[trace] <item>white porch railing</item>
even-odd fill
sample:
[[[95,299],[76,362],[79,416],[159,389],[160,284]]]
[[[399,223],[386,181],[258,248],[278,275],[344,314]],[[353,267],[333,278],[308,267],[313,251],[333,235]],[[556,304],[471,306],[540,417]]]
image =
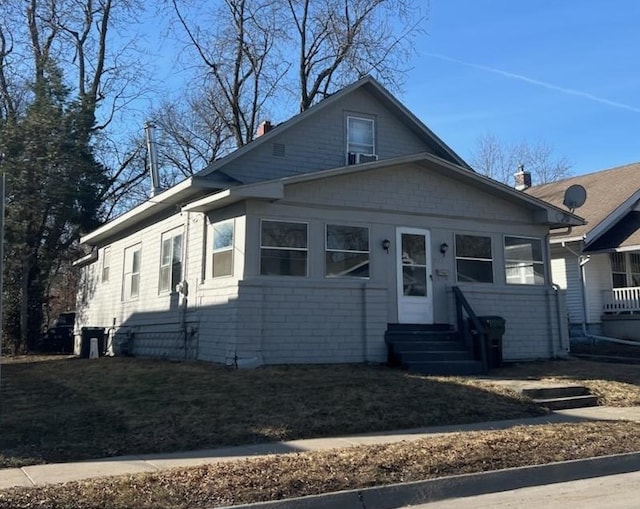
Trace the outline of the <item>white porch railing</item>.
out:
[[[640,287],[629,287],[627,288],[618,288],[606,291],[603,292],[603,311],[606,313],[635,313],[640,312]]]

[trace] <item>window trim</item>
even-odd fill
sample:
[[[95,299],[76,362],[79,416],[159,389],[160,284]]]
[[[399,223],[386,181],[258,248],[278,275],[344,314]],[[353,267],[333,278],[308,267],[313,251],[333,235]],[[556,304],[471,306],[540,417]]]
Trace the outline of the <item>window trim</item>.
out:
[[[503,250],[504,262],[505,284],[519,286],[543,286],[547,284],[548,277],[545,262],[545,250],[544,248],[545,244],[542,238],[538,237],[518,235],[505,235],[503,237]],[[528,240],[538,241],[540,246],[541,260],[526,260],[531,262],[532,266],[537,264],[542,266],[543,281],[540,283],[531,283],[509,282],[507,275],[507,263],[509,259],[507,258],[506,241],[507,238],[523,239]]]
[[[227,277],[234,277],[234,265],[235,237],[236,227],[235,218],[233,218],[214,222],[216,223],[211,223],[212,233],[211,269],[211,279],[217,279]],[[231,223],[232,229],[231,243],[229,246],[225,246],[221,248],[215,248],[216,230],[215,232],[216,225],[222,224],[224,223]],[[215,255],[221,253],[226,252],[231,251],[231,270],[229,274],[215,275],[214,266],[215,268],[214,259]]]
[[[489,234],[470,233],[454,232],[454,257],[456,278],[456,282],[460,283],[477,284],[495,284],[495,255],[493,243],[493,237]],[[491,258],[470,257],[464,256],[459,256],[457,250],[457,236],[480,237],[489,239],[490,243]],[[491,281],[460,281],[459,277],[458,260],[489,262],[491,263]]]
[[[325,269],[325,278],[332,279],[349,279],[366,280],[371,278],[371,255],[370,232],[370,227],[366,226],[351,224],[325,223],[324,233],[325,241],[325,255],[324,259]],[[367,254],[367,260],[369,264],[369,275],[365,276],[331,275],[327,274],[327,260],[326,256],[328,252],[343,253]],[[332,249],[328,247],[328,230],[329,226],[333,226],[357,228],[365,229],[367,232],[367,251],[339,249]]]
[[[123,273],[121,297],[122,302],[137,300],[140,295],[140,279],[142,260],[142,243],[138,241],[138,243],[125,247],[123,253]],[[137,273],[133,271],[134,267],[133,266],[136,252],[139,253],[139,264]],[[138,285],[137,286],[137,293],[133,294],[133,276],[137,276]],[[130,259],[131,266],[129,272],[127,265],[127,255],[130,251],[131,254]],[[125,293],[128,288],[128,295]]]
[[[101,279],[101,283],[108,283],[109,281],[111,262],[111,245],[104,247],[102,251],[102,256]]]
[[[372,156],[377,154],[376,147],[376,119],[369,117],[348,114],[346,118],[346,153],[347,165],[349,162],[349,155],[359,153]],[[350,123],[351,119],[367,122],[371,125],[371,152],[362,152],[351,150],[352,141],[350,139]],[[362,143],[357,145],[363,145]]]
[[[184,274],[184,253],[185,249],[184,240],[184,226],[180,226],[166,231],[161,234],[160,239],[159,267],[158,272],[158,294],[163,295],[176,293],[175,286],[182,281]],[[173,258],[174,254],[174,240],[177,236],[181,236],[180,247],[180,275],[179,280],[173,284],[172,283],[173,266],[174,262]],[[168,264],[163,264],[163,249],[164,243],[166,238],[170,239],[171,250]],[[168,288],[161,288],[162,275],[162,270],[168,266],[169,269]]]
[[[263,277],[309,277],[309,222],[284,219],[274,219],[260,218],[260,235],[259,268],[258,273]],[[262,274],[262,257],[263,249],[267,249],[304,252],[306,253],[305,262],[305,275],[303,276],[290,274]],[[305,225],[306,231],[306,248],[270,246],[263,246],[263,222],[265,222],[299,224]]]

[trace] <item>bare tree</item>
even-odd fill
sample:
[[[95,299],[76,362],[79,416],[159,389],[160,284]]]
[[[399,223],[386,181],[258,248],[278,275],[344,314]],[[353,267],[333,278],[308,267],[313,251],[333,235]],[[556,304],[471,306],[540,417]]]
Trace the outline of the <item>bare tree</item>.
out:
[[[542,184],[562,179],[571,175],[571,164],[565,156],[555,156],[552,146],[543,141],[538,141],[532,144],[524,140],[508,145],[501,143],[494,134],[488,133],[478,139],[476,145],[470,157],[470,164],[476,171],[509,185],[514,184],[513,176],[521,165],[531,173],[533,184]]]
[[[194,50],[206,72],[201,78],[201,86],[209,99],[207,103],[213,113],[220,119],[231,134],[237,146],[242,146],[251,141],[255,134],[261,109],[273,95],[282,73],[283,64],[273,57],[272,53],[279,30],[276,23],[274,2],[270,0],[223,0],[214,15],[215,23],[210,23],[202,13],[206,11],[206,6],[201,9],[193,2],[171,1],[180,26],[186,35],[190,46]],[[196,20],[192,13],[197,13]]]
[[[192,175],[214,161],[220,154],[232,148],[229,143],[231,137],[224,120],[215,114],[217,101],[217,97],[210,95],[206,91],[201,95],[192,94],[181,102],[174,101],[163,103],[153,116],[153,122],[159,127],[158,140],[160,166],[167,169],[163,174],[164,178],[174,179],[180,176],[187,177]],[[166,184],[171,184],[170,179]]]
[[[394,88],[399,88],[407,71],[406,63],[413,50],[413,39],[421,31],[426,19],[426,12],[419,3],[409,0],[285,0],[292,19],[291,45],[297,52],[297,76],[301,111],[308,109],[311,105],[335,90],[370,73]]]

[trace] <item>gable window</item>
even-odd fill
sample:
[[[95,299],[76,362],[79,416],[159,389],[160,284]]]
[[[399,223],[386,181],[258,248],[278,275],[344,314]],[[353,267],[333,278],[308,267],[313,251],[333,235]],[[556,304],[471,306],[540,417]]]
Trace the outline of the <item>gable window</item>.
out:
[[[369,230],[365,227],[361,227],[337,225],[326,225],[326,277],[347,277],[368,278],[370,273],[369,264]]]
[[[124,254],[124,268],[123,275],[122,300],[136,299],[139,295],[140,285],[141,250],[140,243],[125,249]]]
[[[612,282],[612,288],[636,287],[640,286],[640,254],[636,253],[611,253],[610,255]]]
[[[347,155],[357,154],[372,155],[376,154],[375,145],[375,141],[374,120],[365,118],[348,116],[347,119]],[[361,161],[352,161],[356,163]]]
[[[176,229],[162,234],[161,243],[161,259],[159,277],[159,292],[173,292],[177,284],[181,282],[182,276],[183,242],[183,235],[181,229]]]
[[[494,281],[493,276],[493,266],[491,238],[486,236],[468,235],[460,235],[456,234],[455,238],[457,282],[480,282],[491,283]]]
[[[233,252],[234,230],[234,220],[228,220],[217,223],[213,225],[213,244],[212,267],[212,276],[215,277],[229,276],[233,274]]]
[[[545,281],[544,270],[542,242],[540,239],[506,236],[504,242],[504,248],[506,280],[507,284],[518,284],[543,285]]]
[[[103,249],[102,263],[102,267],[101,280],[104,283],[109,281],[110,261],[111,253],[111,248],[112,247],[108,246]]]
[[[263,220],[261,226],[261,264],[260,273],[264,275],[307,276],[308,234],[308,225],[304,223]]]

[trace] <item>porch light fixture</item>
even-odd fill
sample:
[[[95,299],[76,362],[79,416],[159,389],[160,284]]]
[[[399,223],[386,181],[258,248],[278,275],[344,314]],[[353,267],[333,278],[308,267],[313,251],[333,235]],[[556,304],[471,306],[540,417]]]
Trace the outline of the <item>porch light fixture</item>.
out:
[[[447,252],[449,247],[447,243],[445,242],[440,245],[440,252],[442,253],[443,257],[446,255],[446,251]]]
[[[388,254],[390,246],[391,243],[389,239],[384,239],[382,242],[382,247]]]

